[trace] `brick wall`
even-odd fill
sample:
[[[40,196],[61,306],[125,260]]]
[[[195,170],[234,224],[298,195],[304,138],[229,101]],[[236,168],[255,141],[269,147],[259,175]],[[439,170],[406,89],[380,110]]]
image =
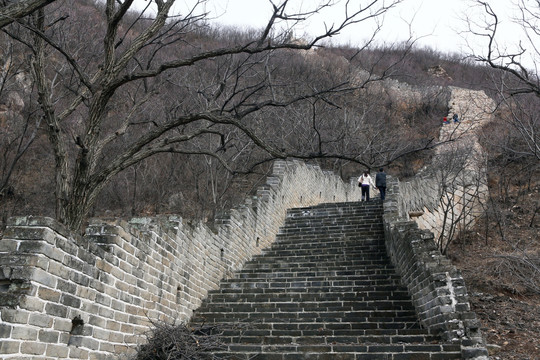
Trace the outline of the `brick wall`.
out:
[[[434,241],[432,232],[419,228],[417,223],[409,220],[399,203],[401,198],[399,181],[394,178],[389,178],[383,218],[385,230],[385,240],[388,254],[401,278],[402,283],[407,287],[422,326],[442,336],[444,340],[462,343],[462,358],[467,359],[484,359],[487,354],[479,323],[475,313],[471,311],[466,287],[463,278],[457,269],[451,264],[450,260],[441,254]]]
[[[248,197],[242,205],[217,218],[213,224],[194,223],[175,216],[133,219],[129,222],[118,220],[109,221],[93,219],[84,237],[74,235],[52,219],[37,217],[11,218],[0,244],[0,358],[5,359],[116,359],[132,352],[136,345],[145,340],[143,335],[153,321],[181,322],[188,320],[210,289],[217,288],[221,279],[229,277],[254,255],[270,245],[284,219],[288,208],[313,205],[324,202],[357,201],[361,195],[354,183],[346,184],[338,177],[317,167],[293,161],[276,161],[272,175],[253,197]]]
[[[452,122],[441,127],[439,137],[441,145],[436,148],[432,161],[413,178],[400,184],[399,206],[403,214],[414,214],[414,219],[421,229],[425,229],[434,233],[434,239],[439,243],[439,247],[443,248],[458,235],[460,231],[469,227],[483,214],[488,197],[487,174],[487,159],[480,145],[478,131],[491,120],[496,103],[483,92],[453,87],[449,87],[450,94],[448,119],[456,112],[461,120],[458,124]]]

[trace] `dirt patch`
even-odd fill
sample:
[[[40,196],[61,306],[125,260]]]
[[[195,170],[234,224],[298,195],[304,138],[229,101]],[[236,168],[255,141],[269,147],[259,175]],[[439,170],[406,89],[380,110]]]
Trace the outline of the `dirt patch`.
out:
[[[467,285],[471,306],[482,323],[483,331],[488,344],[493,344],[492,360],[540,360],[540,275],[538,271],[540,264],[540,249],[539,226],[530,222],[538,196],[531,200],[522,202],[519,207],[513,206],[502,212],[505,222],[502,231],[494,221],[478,225],[476,231],[461,239],[453,245],[449,252],[449,256],[461,271]]]

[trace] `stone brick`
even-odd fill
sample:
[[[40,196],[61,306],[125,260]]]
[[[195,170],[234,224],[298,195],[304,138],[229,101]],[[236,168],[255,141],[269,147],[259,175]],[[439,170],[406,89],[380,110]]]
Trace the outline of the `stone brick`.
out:
[[[38,330],[27,326],[15,326],[13,329],[12,336],[11,334],[12,339],[23,340],[36,341],[38,338]]]
[[[37,227],[14,227],[8,226],[4,232],[4,237],[7,238],[23,240],[39,240],[46,239],[50,240],[54,238],[54,234],[52,233],[50,229]]]
[[[68,279],[69,275],[69,274],[71,270],[62,263],[55,261],[51,261],[49,265],[48,271],[51,275],[55,275],[63,279]]]
[[[46,349],[46,344],[37,342],[22,342],[20,350],[23,354],[42,355],[45,353]]]
[[[120,324],[118,322],[114,321],[107,321],[107,326],[105,327],[109,330],[115,331],[119,331],[120,329]]]
[[[50,316],[41,314],[33,313],[32,313],[29,318],[28,323],[31,325],[37,326],[43,328],[48,328],[52,327],[53,322],[53,318]]]
[[[45,313],[52,316],[64,318],[66,317],[68,312],[68,308],[66,306],[58,304],[52,303],[47,303],[45,306]]]
[[[71,308],[78,309],[81,305],[81,300],[78,298],[69,294],[63,294],[61,295],[60,303],[66,306]]]
[[[57,289],[63,292],[64,293],[68,293],[73,295],[77,293],[77,285],[70,282],[66,281],[62,279],[58,279],[57,284]]]
[[[69,349],[66,345],[47,344],[46,349],[46,353],[45,351],[46,356],[49,356],[56,359],[67,358],[69,354]]]
[[[7,238],[3,238],[0,242],[0,253],[11,253],[17,251],[19,241],[10,239],[6,237]]]
[[[112,332],[110,335],[110,341],[114,343],[123,343],[124,341],[124,334],[117,332]]]
[[[88,336],[73,336],[70,338],[69,345],[72,346],[79,347],[83,347],[92,350],[98,350],[99,348],[99,342],[96,340]]]
[[[39,287],[38,292],[38,297],[46,301],[57,302],[59,301],[61,293],[60,292],[55,290],[42,287]]]
[[[93,352],[92,354],[91,352],[89,359],[92,360],[116,360],[116,356],[112,354],[100,353]]]
[[[106,307],[107,307],[111,306],[112,300],[110,296],[98,293],[96,296],[96,303],[100,304]]]
[[[99,351],[107,352],[110,353],[114,353],[115,349],[115,345],[109,342],[101,342],[100,345]]]
[[[26,311],[17,310],[13,309],[6,308],[2,308],[0,309],[1,317],[2,321],[15,324],[27,324],[29,319],[30,313]]]
[[[78,272],[82,272],[84,267],[84,262],[83,262],[79,259],[73,256],[67,256],[65,257],[64,262],[68,268],[69,268]],[[76,247],[74,250],[77,251]],[[68,254],[70,254],[69,251]]]
[[[76,297],[90,301],[94,301],[96,297],[96,291],[93,289],[89,287],[84,287],[82,286],[77,289]]]
[[[58,343],[59,337],[59,332],[55,331],[44,330],[40,330],[38,336],[39,341],[43,342],[44,343]]]
[[[75,283],[82,286],[86,287],[90,285],[91,279],[90,277],[83,273],[77,272],[72,271],[71,273],[70,271],[69,279]]]
[[[23,309],[30,311],[43,312],[45,305],[45,301],[42,300],[36,297],[27,296],[23,296],[21,300],[19,306]]]
[[[5,324],[0,323],[0,339],[6,339],[11,337],[12,327],[11,325]]]
[[[69,347],[69,358],[72,359],[88,359],[90,354],[91,353],[87,350],[76,347]]]
[[[97,339],[107,341],[111,340],[110,339],[110,331],[102,329],[96,328],[95,327],[93,336]]]
[[[21,342],[17,341],[4,340],[0,341],[0,354],[12,354],[19,353],[20,346]]]
[[[78,250],[78,246],[77,245],[73,240],[64,238],[62,237],[58,237],[56,242],[56,246],[67,254],[76,254]]]
[[[55,318],[54,321],[53,329],[58,331],[61,332],[67,332],[71,331],[72,327],[73,327],[71,319],[67,319]]]

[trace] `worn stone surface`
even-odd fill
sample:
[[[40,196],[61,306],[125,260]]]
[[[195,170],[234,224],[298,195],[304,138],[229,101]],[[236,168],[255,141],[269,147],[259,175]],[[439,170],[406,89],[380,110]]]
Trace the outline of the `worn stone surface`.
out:
[[[295,161],[276,161],[273,174],[257,192],[257,196],[247,198],[244,204],[218,216],[213,224],[190,222],[176,216],[163,216],[152,218],[135,218],[131,222],[93,219],[84,238],[74,235],[51,219],[38,217],[10,218],[0,249],[2,289],[0,303],[2,327],[0,331],[8,339],[18,340],[4,342],[0,352],[17,354],[17,359],[32,359],[38,356],[78,359],[111,358],[134,347],[145,339],[144,334],[153,321],[179,322],[188,320],[210,290],[217,288],[220,281],[229,277],[248,260],[272,244],[289,208],[312,205],[324,202],[358,201],[361,193],[355,184],[344,183],[338,176],[314,166]],[[33,329],[24,335],[22,331],[25,327]],[[21,340],[34,340],[25,344]]]
[[[243,204],[220,215],[210,224],[188,221],[177,216],[160,216],[152,218],[137,218],[132,221],[93,219],[84,237],[73,234],[52,219],[32,216],[10,219],[0,246],[0,319],[6,339],[0,343],[0,353],[24,360],[45,356],[76,359],[106,359],[131,352],[144,338],[144,333],[153,321],[182,322],[189,320],[210,290],[217,289],[221,280],[229,278],[255,256],[260,254],[273,243],[285,218],[287,209],[327,203],[360,201],[360,192],[355,183],[345,183],[338,177],[317,167],[294,161],[276,161],[272,174],[253,196],[246,198]],[[464,356],[482,358],[484,353],[479,325],[469,306],[464,282],[458,272],[438,250],[434,243],[445,230],[441,221],[449,206],[457,213],[463,209],[463,202],[475,209],[485,196],[485,172],[475,130],[488,119],[485,109],[492,105],[483,92],[449,88],[450,112],[459,112],[462,123],[445,125],[441,130],[441,140],[456,135],[472,155],[467,157],[459,174],[445,173],[457,179],[453,186],[440,187],[441,170],[433,171],[428,166],[417,178],[403,184],[389,178],[387,200],[384,205],[384,222],[387,251],[411,296],[417,313],[425,327],[442,334],[444,340],[468,340],[469,347]],[[444,164],[446,154],[457,149],[441,147],[432,165]],[[416,222],[410,222],[407,214],[416,212]],[[34,329],[23,336],[20,329]],[[421,96],[413,91],[408,92],[412,97]],[[473,218],[479,213],[474,210],[469,214]]]

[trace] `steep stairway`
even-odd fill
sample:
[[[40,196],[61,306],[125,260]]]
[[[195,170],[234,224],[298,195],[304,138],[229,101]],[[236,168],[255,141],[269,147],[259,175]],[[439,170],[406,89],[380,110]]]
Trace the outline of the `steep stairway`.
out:
[[[223,350],[214,354],[217,358],[245,360],[250,359],[283,360],[306,359],[382,359],[389,360],[460,359],[460,344],[446,344],[419,326],[413,306],[405,288],[399,285],[399,280],[386,254],[382,221],[382,202],[327,204],[290,210],[273,246],[252,260],[232,279],[223,281],[219,290],[210,292],[207,298],[193,316],[192,325],[219,325],[220,339],[226,345]]]

